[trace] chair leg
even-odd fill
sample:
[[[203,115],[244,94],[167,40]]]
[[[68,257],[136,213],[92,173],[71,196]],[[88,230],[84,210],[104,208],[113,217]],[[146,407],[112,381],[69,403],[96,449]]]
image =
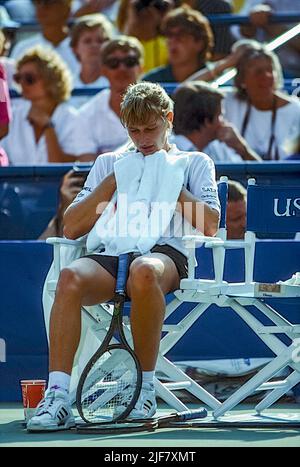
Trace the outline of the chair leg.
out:
[[[157,363],[157,369],[160,370],[168,377],[173,381],[178,382],[182,382],[187,383],[187,387],[184,388],[196,397],[201,401],[213,409],[216,409],[221,406],[221,403],[213,396],[187,375],[183,371],[178,368],[171,362],[167,359],[161,355],[159,355]]]
[[[194,322],[198,320],[201,315],[209,308],[210,304],[204,304],[200,303],[195,306],[178,324],[177,322],[178,329],[174,332],[169,332],[161,339],[160,348],[160,354],[165,355],[181,338],[194,323]]]
[[[291,389],[297,384],[300,382],[300,375],[298,371],[295,371],[287,377],[285,386],[277,389],[275,389],[266,396],[255,408],[258,414],[259,413],[268,408],[277,401]]]
[[[170,406],[179,412],[188,410],[188,407],[175,396],[165,385],[156,378],[155,379],[154,384],[155,386],[156,394]]]
[[[219,418],[238,404],[252,394],[264,383],[269,380],[274,376],[282,369],[287,366],[290,361],[290,350],[286,349],[284,352],[275,358],[262,369],[253,377],[239,389],[233,394],[224,402],[222,403],[221,407],[215,410],[213,414],[214,418]]]

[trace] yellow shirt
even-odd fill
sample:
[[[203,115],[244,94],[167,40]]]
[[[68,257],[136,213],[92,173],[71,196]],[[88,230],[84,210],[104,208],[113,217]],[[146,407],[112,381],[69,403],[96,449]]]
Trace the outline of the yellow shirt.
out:
[[[242,7],[244,6],[245,2],[245,0],[233,0],[233,12],[235,13],[239,12]]]
[[[148,72],[154,68],[168,64],[168,54],[165,37],[159,36],[154,39],[152,39],[145,41],[141,41],[143,45],[144,49],[144,73]]]

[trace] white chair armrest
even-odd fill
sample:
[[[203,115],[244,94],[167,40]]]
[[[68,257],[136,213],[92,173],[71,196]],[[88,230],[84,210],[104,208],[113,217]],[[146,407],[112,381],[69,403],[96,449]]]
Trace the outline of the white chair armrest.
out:
[[[58,277],[60,272],[61,266],[61,247],[64,246],[72,248],[75,250],[79,248],[81,248],[85,247],[85,240],[83,239],[76,240],[72,240],[61,237],[50,237],[46,239],[46,243],[54,245],[53,246],[53,262],[55,277]],[[71,249],[70,252],[72,251]]]
[[[188,236],[184,236],[182,240],[186,248],[192,248],[196,246],[198,244],[200,244],[211,241],[214,242],[222,242],[222,240],[220,238],[216,237],[200,235],[186,235]]]
[[[228,249],[233,249],[246,248],[250,246],[251,245],[249,242],[241,240],[227,240],[225,241],[210,241],[205,244],[206,249],[207,248],[215,248],[222,247]]]
[[[72,240],[61,237],[50,237],[46,239],[46,243],[56,245],[54,244],[59,244],[69,246],[74,246],[78,247],[86,245],[84,240]]]

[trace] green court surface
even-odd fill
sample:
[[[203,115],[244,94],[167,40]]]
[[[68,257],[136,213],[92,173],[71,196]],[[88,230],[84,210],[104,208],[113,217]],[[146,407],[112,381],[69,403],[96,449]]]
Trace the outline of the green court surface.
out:
[[[154,432],[145,432],[133,434],[111,435],[96,435],[79,434],[72,430],[52,433],[39,433],[31,434],[26,432],[23,423],[23,410],[20,404],[4,404],[0,405],[0,447],[104,447],[108,454],[112,452],[112,448],[117,447],[123,448],[138,447],[146,447],[148,451],[152,449],[173,448],[172,451],[180,448],[223,447],[284,447],[300,447],[300,428],[285,428],[280,427],[266,428],[240,428],[233,426],[222,428],[213,427],[209,428],[175,428],[161,429]],[[277,416],[277,414],[288,414],[292,417],[300,416],[300,405],[293,403],[277,405],[271,410],[266,411],[267,416]],[[253,408],[248,405],[241,405],[239,410],[232,412],[233,415],[243,416]],[[166,413],[166,407],[160,406],[158,415]],[[197,408],[195,404],[190,404],[189,408]]]

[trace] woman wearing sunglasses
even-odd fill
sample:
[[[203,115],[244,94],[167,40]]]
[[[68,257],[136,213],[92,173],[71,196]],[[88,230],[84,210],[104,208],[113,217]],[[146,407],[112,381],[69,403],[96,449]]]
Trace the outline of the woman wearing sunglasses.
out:
[[[71,90],[71,79],[67,67],[56,53],[48,48],[44,50],[39,46],[27,52],[17,63],[17,71],[13,79],[19,84],[22,99],[17,99],[13,107],[13,120],[11,124],[9,133],[3,141],[3,146],[7,153],[11,165],[40,165],[51,163],[71,162],[74,158],[73,141],[77,111],[64,102],[69,99]]]
[[[106,89],[100,92],[81,108],[80,107],[78,122],[78,129],[76,132],[76,153],[81,156],[81,160],[94,160],[99,154],[114,150],[120,146],[127,142],[127,133],[120,120],[120,107],[123,96],[128,86],[136,82],[142,71],[143,55],[143,48],[140,42],[136,38],[128,36],[120,36],[115,39],[107,41],[103,44],[101,51],[102,69],[102,73],[109,81],[110,89]]]

